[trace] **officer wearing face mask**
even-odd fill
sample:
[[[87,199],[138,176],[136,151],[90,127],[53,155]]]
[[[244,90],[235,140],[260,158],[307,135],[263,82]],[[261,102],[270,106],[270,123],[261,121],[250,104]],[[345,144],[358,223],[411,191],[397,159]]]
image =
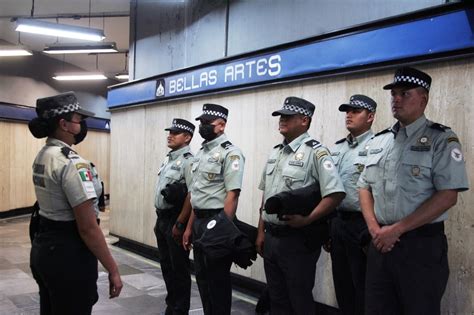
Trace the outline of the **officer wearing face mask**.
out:
[[[101,230],[98,224],[99,200],[102,190],[100,179],[94,166],[75,152],[71,146],[80,143],[87,134],[86,117],[95,115],[81,108],[74,93],[68,92],[54,96],[38,99],[36,110],[38,116],[29,122],[29,128],[34,137],[39,138],[48,137],[44,146],[36,156],[33,166],[33,182],[39,206],[39,225],[32,244],[30,263],[31,271],[39,287],[41,314],[90,314],[93,306],[98,300],[97,286],[98,270],[97,261],[98,259],[109,273],[110,298],[119,296],[122,286],[118,268],[110,253]]]
[[[229,141],[224,133],[228,116],[228,110],[222,106],[214,104],[204,104],[202,114],[195,119],[200,121],[199,133],[205,140],[193,161],[191,168],[193,180],[190,188],[191,202],[193,210],[183,237],[183,245],[186,249],[190,249],[191,233],[194,240],[199,239],[207,229],[212,229],[216,223],[215,216],[221,216],[225,214],[230,220],[234,219],[237,208],[238,200],[242,184],[244,165],[245,160],[240,149]],[[230,314],[231,306],[232,290],[230,276],[230,269],[232,262],[232,257],[228,256],[216,258],[206,254],[200,249],[196,247],[194,251],[196,278],[205,314],[216,314],[221,315]]]

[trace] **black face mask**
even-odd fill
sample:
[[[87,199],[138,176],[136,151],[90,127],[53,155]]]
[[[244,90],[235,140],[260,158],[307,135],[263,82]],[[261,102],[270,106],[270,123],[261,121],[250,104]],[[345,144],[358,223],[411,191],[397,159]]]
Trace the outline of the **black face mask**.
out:
[[[82,120],[80,123],[80,131],[79,133],[74,135],[75,142],[73,143],[76,145],[83,141],[87,134],[88,130],[88,128],[85,120]]]
[[[201,124],[199,127],[199,133],[201,136],[203,138],[208,141],[210,141],[216,138],[217,134],[214,131],[215,126],[211,124]]]

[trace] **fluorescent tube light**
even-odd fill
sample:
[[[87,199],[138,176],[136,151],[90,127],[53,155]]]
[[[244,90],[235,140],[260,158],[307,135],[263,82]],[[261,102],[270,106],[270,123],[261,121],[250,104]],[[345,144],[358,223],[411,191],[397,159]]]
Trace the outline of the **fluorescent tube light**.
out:
[[[98,43],[63,43],[53,44],[46,47],[42,52],[49,54],[76,54],[99,53],[105,53],[118,52],[115,42],[100,42]]]
[[[84,27],[63,24],[59,24],[50,22],[31,19],[18,18],[16,21],[17,25],[15,30],[21,32],[25,32],[50,36],[71,38],[94,41],[102,41],[105,37],[103,30]]]
[[[127,73],[117,73],[115,76],[116,79],[121,80],[128,80],[129,78],[129,74]]]
[[[99,73],[63,73],[61,74],[56,74],[53,78],[53,79],[61,81],[69,81],[88,80],[104,80],[108,78],[103,74]]]
[[[0,57],[20,56],[27,56],[32,55],[32,52],[31,51],[20,46],[0,46]]]

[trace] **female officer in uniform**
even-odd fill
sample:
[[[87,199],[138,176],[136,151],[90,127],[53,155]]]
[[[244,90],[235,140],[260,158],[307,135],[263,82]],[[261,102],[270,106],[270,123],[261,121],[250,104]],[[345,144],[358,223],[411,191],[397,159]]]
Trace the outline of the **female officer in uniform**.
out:
[[[86,137],[87,127],[84,119],[95,114],[81,109],[73,91],[37,100],[37,117],[30,121],[29,126],[31,133],[37,138],[48,137],[45,145],[38,154],[33,165],[33,181],[39,205],[40,224],[32,245],[30,263],[32,273],[39,286],[41,314],[90,314],[98,298],[96,281],[98,277],[97,258],[109,273],[110,298],[117,297],[122,289],[122,284],[117,266],[109,251],[98,223],[98,199],[102,189],[100,180],[90,162],[83,159],[70,147],[74,144],[78,144]]]

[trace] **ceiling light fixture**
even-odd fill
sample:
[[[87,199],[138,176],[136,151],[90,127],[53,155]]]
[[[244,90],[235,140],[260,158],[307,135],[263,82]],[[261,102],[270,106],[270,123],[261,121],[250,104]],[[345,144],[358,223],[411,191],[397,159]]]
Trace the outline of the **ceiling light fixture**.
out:
[[[21,56],[27,56],[32,55],[32,52],[29,50],[21,46],[0,46],[0,57],[4,57]]]
[[[121,73],[117,73],[115,76],[116,79],[121,80],[127,80],[129,79],[129,75],[127,71],[127,73],[123,72],[119,72]]]
[[[99,43],[58,43],[52,44],[46,47],[42,52],[49,54],[76,54],[99,53],[114,53],[118,52],[115,42],[101,42]]]
[[[103,74],[101,73],[60,73],[62,74],[57,74],[52,78],[59,81],[77,81],[82,80],[80,81],[91,80],[104,80],[108,78]]]
[[[25,32],[37,34],[50,36],[71,38],[94,41],[102,41],[105,37],[103,30],[85,27],[54,23],[32,19],[18,18],[16,21],[17,26],[15,30],[19,32]]]

